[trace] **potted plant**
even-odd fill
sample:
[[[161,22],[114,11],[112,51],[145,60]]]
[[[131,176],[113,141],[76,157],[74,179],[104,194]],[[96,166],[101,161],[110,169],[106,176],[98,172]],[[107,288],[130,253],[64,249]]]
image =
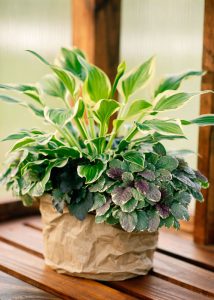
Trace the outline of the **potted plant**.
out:
[[[47,264],[58,271],[78,276],[103,280],[122,280],[147,273],[152,266],[152,258],[156,246],[159,228],[163,226],[179,229],[179,220],[189,220],[188,207],[192,198],[203,202],[201,188],[208,188],[208,181],[200,172],[191,168],[178,151],[176,155],[167,151],[161,141],[165,140],[186,139],[182,127],[193,125],[205,126],[214,124],[214,115],[203,115],[191,120],[162,118],[160,113],[179,108],[192,98],[208,91],[190,93],[177,91],[182,81],[191,76],[201,76],[203,72],[191,71],[179,75],[166,77],[155,89],[154,94],[148,99],[133,98],[134,93],[147,85],[154,73],[154,58],[151,58],[132,71],[126,74],[126,65],[123,61],[118,67],[116,76],[112,86],[105,72],[88,62],[81,50],[75,48],[71,50],[62,48],[55,64],[51,64],[35,52],[30,51],[53,72],[37,84],[13,85],[0,85],[1,89],[17,92],[28,96],[29,101],[24,101],[5,94],[0,94],[0,99],[12,104],[18,104],[29,109],[53,129],[46,131],[39,129],[22,130],[3,139],[3,141],[15,141],[10,151],[5,170],[1,174],[0,181],[28,206],[39,198],[44,230],[45,259]],[[49,96],[58,98],[60,108],[49,107],[45,99]],[[114,100],[116,91],[120,93],[120,101]],[[117,113],[111,128],[110,118]]]

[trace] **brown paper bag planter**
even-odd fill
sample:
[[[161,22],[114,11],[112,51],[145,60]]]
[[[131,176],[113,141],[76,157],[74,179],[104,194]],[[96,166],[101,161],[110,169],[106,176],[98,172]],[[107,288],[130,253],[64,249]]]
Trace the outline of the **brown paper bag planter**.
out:
[[[44,244],[44,254],[46,264],[60,273],[93,279],[108,281],[112,281],[123,280],[141,275],[147,274],[152,267],[153,255],[157,244],[158,232],[151,233],[147,232],[128,233],[115,226],[112,226],[105,223],[99,224],[95,224],[94,216],[89,214],[84,221],[80,221],[69,214],[68,209],[62,214],[57,213],[51,205],[51,196],[45,195],[40,200],[40,210],[42,215]]]

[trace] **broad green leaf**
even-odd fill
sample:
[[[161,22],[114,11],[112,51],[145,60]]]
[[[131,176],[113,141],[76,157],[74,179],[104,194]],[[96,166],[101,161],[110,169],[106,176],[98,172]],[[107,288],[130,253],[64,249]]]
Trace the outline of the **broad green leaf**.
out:
[[[182,82],[184,80],[190,78],[188,77],[197,76],[202,76],[204,72],[202,71],[187,71],[187,72],[168,77],[163,80],[162,81],[158,87],[155,92],[155,97],[159,94],[167,90],[177,90]]]
[[[49,74],[45,76],[40,82],[41,87],[44,92],[48,95],[61,98],[64,99],[66,91],[64,86],[62,82],[58,78],[56,75],[52,74]]]
[[[144,163],[145,159],[143,155],[139,152],[135,150],[129,150],[127,151],[122,155],[124,159],[125,160],[131,163],[135,164],[143,169],[144,167]]]
[[[128,232],[132,232],[136,227],[138,220],[138,218],[136,212],[127,213],[125,212],[120,212],[119,221],[121,226],[124,230]]]
[[[173,93],[172,95],[168,95],[166,94],[160,97],[156,104],[154,108],[154,111],[162,111],[180,108],[182,106],[193,97],[196,96],[198,96],[205,93],[211,92],[213,92],[208,90],[206,91],[197,92],[191,93],[187,93],[183,92],[177,93]]]
[[[20,148],[24,148],[23,147],[32,143],[35,142],[35,139],[30,137],[27,137],[23,138],[13,145],[12,149],[9,151],[11,152],[19,150]]]
[[[171,120],[165,120],[153,119],[151,120],[147,120],[142,123],[143,124],[137,123],[136,122],[137,127],[141,130],[148,130],[146,131],[153,130],[158,131],[175,134],[182,135],[183,133],[178,121],[176,123],[176,119],[173,123]]]
[[[154,152],[156,152],[158,154],[162,156],[166,155],[166,150],[164,146],[160,143],[159,142],[153,145],[153,147]]]
[[[144,87],[148,82],[150,80],[154,70],[154,59],[153,57],[151,58],[141,65],[136,69],[132,70],[129,74],[122,82],[122,89],[124,96],[126,100],[127,101],[130,95],[131,95],[138,90]]]
[[[171,156],[166,156],[168,155],[160,157],[158,161],[157,160],[156,168],[159,169],[165,169],[169,171],[172,171],[177,168],[179,163],[177,159]]]
[[[75,104],[74,108],[73,117],[79,119],[83,117],[85,109],[85,106],[82,98],[79,98],[77,102]]]
[[[123,172],[122,175],[122,179],[125,184],[130,184],[133,180],[134,182],[134,177],[132,173],[130,172]]]
[[[84,81],[87,75],[85,70],[81,63],[79,62],[78,57],[80,56],[83,58],[85,58],[85,56],[81,50],[77,48],[69,49],[65,48],[61,48],[60,56],[58,58],[56,64],[64,69],[65,69],[70,72],[75,76],[81,80]]]
[[[99,154],[103,153],[104,150],[106,145],[106,138],[104,137],[99,137],[97,138],[85,141],[85,144],[91,143],[95,146],[97,154]]]
[[[139,231],[143,231],[147,229],[148,227],[149,222],[148,221],[148,217],[145,211],[136,211],[137,215],[138,223],[137,221],[136,230]]]
[[[126,69],[126,64],[124,60],[123,62],[122,62],[118,65],[117,72],[112,88],[110,97],[112,98],[113,97],[117,87],[118,83],[120,79],[123,75]]]
[[[121,205],[121,209],[123,212],[127,212],[129,213],[133,212],[136,208],[138,204],[138,200],[134,198],[131,199],[125,203],[126,204]]]
[[[85,69],[87,73],[87,76],[84,82],[83,91],[83,96],[88,97],[91,101],[96,103],[97,102],[101,99],[108,99],[110,94],[111,86],[110,81],[106,74],[100,69],[94,65],[90,65],[85,59],[80,56],[78,56],[79,61],[81,64]]]
[[[68,90],[72,96],[73,96],[75,92],[76,84],[75,80],[71,74],[67,71],[56,66],[52,65],[51,64],[51,68],[62,82],[64,85]]]
[[[70,120],[72,116],[72,111],[67,109],[59,108],[52,109],[48,107],[45,107],[44,112],[45,119],[50,123],[54,125],[56,125],[62,127],[66,125]]]
[[[106,168],[106,166],[103,162],[99,161],[98,161],[93,164],[81,165],[78,166],[77,171],[78,175],[82,178],[84,177],[86,180],[86,184],[92,183],[99,179],[99,178],[105,170]]]
[[[126,114],[125,115],[124,119],[128,119],[133,117],[143,112],[144,111],[145,111],[152,107],[152,104],[145,100],[134,100],[136,101],[132,102],[128,109]]]
[[[214,125],[214,114],[204,114],[206,115],[201,115],[198,117],[194,119],[190,120],[181,120],[182,125],[186,125],[197,124],[199,126],[207,126]]]
[[[30,137],[30,132],[26,130],[25,132],[25,130],[21,130],[20,132],[8,135],[8,136],[0,140],[1,141],[3,142],[4,141],[19,140],[26,137]]]
[[[95,106],[93,112],[97,121],[101,124],[105,126],[105,134],[108,128],[107,127],[110,117],[119,109],[120,105],[117,101],[109,99],[110,100],[105,99],[101,99]]]

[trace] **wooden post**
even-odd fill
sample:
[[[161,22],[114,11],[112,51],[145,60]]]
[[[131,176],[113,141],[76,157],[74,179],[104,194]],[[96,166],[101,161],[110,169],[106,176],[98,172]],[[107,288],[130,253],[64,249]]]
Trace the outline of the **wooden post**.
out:
[[[119,62],[119,46],[120,24],[120,16],[121,0],[72,0],[73,9],[73,13],[72,17],[73,21],[73,45],[80,48],[86,53],[90,62],[97,65],[104,70],[112,81],[115,75],[117,66]]]
[[[197,203],[196,208],[195,219],[194,238],[195,242],[202,244],[209,244],[214,243],[214,127],[201,127],[199,134],[199,154],[198,167],[201,172],[206,175],[210,183],[210,188],[203,192],[205,200],[204,204]],[[203,52],[203,70],[207,70],[207,74],[202,78],[202,90],[214,90],[214,0],[205,0],[204,29]],[[202,96],[200,111],[201,114],[210,113],[214,113],[214,94],[209,93]]]

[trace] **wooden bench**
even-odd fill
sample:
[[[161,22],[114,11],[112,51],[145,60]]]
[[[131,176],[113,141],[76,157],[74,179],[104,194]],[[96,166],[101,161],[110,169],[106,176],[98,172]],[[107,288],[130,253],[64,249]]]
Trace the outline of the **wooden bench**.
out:
[[[82,279],[59,274],[45,266],[43,258],[42,235],[41,231],[42,229],[41,221],[39,216],[22,218],[12,221],[4,222],[0,224],[0,300],[19,299],[51,299],[112,300],[131,300],[138,299],[177,300],[182,299],[193,300],[214,299],[214,247],[197,246],[193,243],[191,235],[183,232],[161,231],[159,241],[159,245],[155,255],[153,270],[146,276],[142,276],[137,278],[121,282],[99,282],[91,280]]]

